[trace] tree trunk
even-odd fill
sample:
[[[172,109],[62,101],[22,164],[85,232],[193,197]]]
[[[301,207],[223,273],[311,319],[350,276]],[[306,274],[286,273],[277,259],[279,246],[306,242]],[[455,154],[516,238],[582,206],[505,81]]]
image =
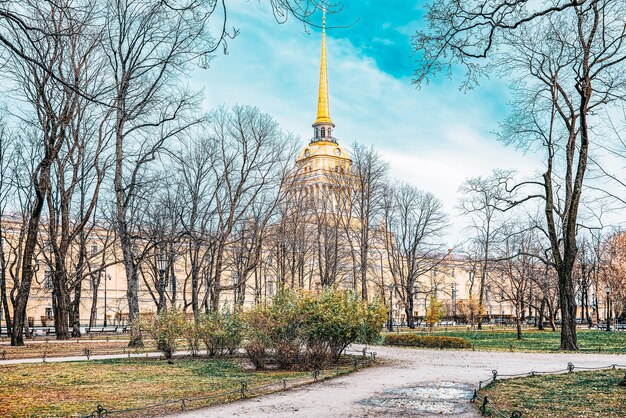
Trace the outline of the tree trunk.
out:
[[[90,312],[89,327],[96,327],[97,311],[98,291],[99,289],[101,273],[99,272],[97,276],[92,276],[91,280],[93,284],[92,289],[92,302]]]
[[[71,337],[80,337],[81,333],[80,326],[81,328],[80,317],[80,305],[82,289],[82,283],[80,280],[76,285],[74,291],[74,300],[72,301],[70,315],[70,321],[72,328]]]
[[[40,174],[39,181],[34,180],[35,186],[35,198],[28,223],[23,253],[21,278],[17,293],[16,300],[14,305],[13,326],[11,334],[11,346],[24,346],[23,332],[26,320],[26,309],[30,293],[34,272],[32,262],[36,248],[39,229],[39,223],[48,187],[50,167],[52,159],[48,161],[46,160],[39,165]]]
[[[70,311],[69,295],[65,283],[65,279],[58,276],[63,276],[63,272],[56,270],[58,271],[53,272],[53,295],[52,301],[54,316],[54,323],[56,338],[58,340],[67,340],[70,338],[69,325],[69,309]]]
[[[131,328],[130,332],[129,347],[143,347],[143,342],[139,326],[139,307],[138,294],[139,282],[138,269],[134,257],[132,243],[132,238],[129,231],[127,216],[127,207],[130,197],[126,195],[123,172],[124,162],[124,127],[126,122],[123,108],[125,103],[127,80],[123,76],[120,89],[116,102],[118,108],[116,112],[116,130],[114,187],[116,198],[116,225],[123,257],[127,283],[128,320]]]
[[[360,261],[361,296],[363,301],[368,301],[367,276],[367,270],[369,250],[369,245],[367,241],[369,238],[367,233],[363,233],[365,234],[364,240],[362,240],[362,247],[360,251],[361,254]],[[369,231],[369,225],[368,228]]]
[[[556,313],[556,309],[551,308],[553,307],[548,306],[548,312],[549,314],[548,318],[552,332],[556,332],[556,324],[555,319]]]
[[[194,320],[197,322],[199,318],[199,303],[198,299],[199,285],[199,250],[194,242],[194,252],[192,261],[191,280],[191,301],[192,311],[194,316]]]
[[[545,315],[545,308],[546,306],[545,297],[541,302],[538,317],[538,329],[540,330],[544,330],[544,324],[543,326]]]
[[[408,292],[407,303],[405,310],[406,315],[407,319],[407,326],[412,329],[415,329],[416,325],[415,324],[414,316],[413,315],[414,303],[412,295]]]
[[[211,289],[210,300],[210,307],[211,311],[215,312],[219,311],[220,296],[221,290],[221,278],[223,258],[223,253],[224,251],[222,242],[218,244],[216,263],[214,274],[214,278]]]
[[[12,333],[11,327],[12,325],[9,306],[8,301],[6,285],[6,273],[7,271],[3,245],[4,245],[3,240],[0,240],[0,272],[1,276],[0,279],[0,304],[2,307],[5,318],[5,322],[6,326],[7,334],[10,337]],[[0,325],[1,328],[1,322]]]
[[[520,313],[525,311],[519,305],[517,306],[516,307],[516,317],[515,315],[516,323],[516,334],[517,340],[522,340],[522,321]]]
[[[561,350],[578,350],[576,330],[576,299],[574,282],[572,278],[571,270],[564,266],[559,270],[559,296],[561,311]]]
[[[489,258],[489,254],[490,226],[490,217],[487,221],[484,250],[484,256],[479,287],[479,300],[478,323],[478,330],[482,329],[482,314],[484,309],[485,291],[486,279],[488,262]]]

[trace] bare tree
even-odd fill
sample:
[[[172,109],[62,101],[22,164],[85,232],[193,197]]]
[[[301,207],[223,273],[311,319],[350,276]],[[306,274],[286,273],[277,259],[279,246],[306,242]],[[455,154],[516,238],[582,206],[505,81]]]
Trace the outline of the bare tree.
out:
[[[506,190],[506,185],[511,177],[511,172],[499,170],[494,170],[490,176],[469,178],[460,186],[459,191],[462,195],[459,202],[459,209],[462,215],[471,217],[472,222],[469,227],[475,246],[479,251],[478,255],[482,260],[482,264],[479,270],[480,276],[478,294],[479,312],[483,311],[485,295],[485,287],[488,275],[491,245],[498,235],[500,228],[504,225],[500,220],[506,207],[505,203],[509,194]],[[482,321],[478,321],[478,328],[481,329]]]
[[[614,314],[613,318],[618,318],[626,312],[626,234],[622,231],[616,231],[607,237],[602,244],[603,248],[602,250],[604,255],[601,266],[601,280],[599,284],[608,285],[611,290],[611,306]],[[601,291],[596,287],[596,292]]]
[[[582,197],[589,159],[592,127],[600,123],[592,115],[608,105],[623,100],[626,81],[623,69],[626,53],[624,20],[626,8],[623,2],[614,0],[558,1],[554,6],[545,7],[533,2],[490,2],[474,1],[468,4],[444,1],[435,3],[429,15],[431,24],[430,32],[417,34],[415,46],[423,52],[425,59],[417,77],[417,82],[426,80],[428,74],[449,67],[450,62],[461,62],[469,68],[470,75],[466,82],[475,84],[477,75],[491,64],[508,77],[515,79],[516,111],[505,123],[501,136],[504,141],[518,143],[527,148],[532,141],[537,141],[545,151],[546,170],[540,180],[524,183],[529,187],[536,186],[538,190],[529,192],[522,202],[537,197],[543,200],[546,221],[544,232],[551,245],[551,265],[558,273],[562,320],[561,335],[561,350],[576,350],[576,299],[573,272],[576,256]],[[492,60],[480,65],[473,59],[486,56],[489,51],[493,55]],[[440,59],[449,59],[447,64]]]
[[[375,225],[383,219],[383,195],[388,182],[388,174],[389,166],[373,148],[367,148],[354,142],[352,146],[352,173],[354,178],[353,185],[349,192],[352,197],[350,210],[359,222],[349,224],[349,229],[354,229],[354,245],[358,258],[356,264],[358,270],[362,300],[368,300],[368,273],[371,269],[370,260],[372,233]],[[358,277],[354,277],[356,283]]]
[[[268,242],[270,248],[269,259],[265,267],[284,286],[292,288],[305,288],[307,285],[305,281],[308,276],[310,280],[310,261],[313,257],[313,250],[314,244],[311,239],[312,233],[311,219],[312,205],[310,198],[306,193],[304,187],[298,187],[301,170],[296,169],[288,174],[288,178],[284,182],[283,192],[285,196],[278,208],[278,222],[271,227]]]
[[[274,213],[282,181],[285,177],[285,171],[293,155],[294,143],[292,136],[279,130],[277,123],[268,115],[261,113],[256,107],[238,106],[231,109],[221,108],[211,114],[207,133],[215,146],[214,151],[217,156],[212,167],[218,186],[215,191],[215,236],[212,274],[209,300],[211,309],[219,310],[220,294],[223,290],[235,290],[240,284],[239,280],[245,280],[253,265],[258,261],[259,247],[261,236],[257,234],[263,229]],[[249,266],[244,269],[238,267],[242,272],[247,271],[246,275],[227,285],[222,282],[222,277],[228,266],[227,251],[235,244],[251,220],[256,232],[250,238],[254,241],[245,259],[239,260]]]
[[[315,200],[312,206],[313,211],[314,227],[310,234],[314,242],[313,251],[317,273],[321,287],[325,288],[341,284],[348,275],[352,272],[349,239],[346,235],[345,224],[351,225],[351,202],[343,197],[347,194],[339,189],[347,186],[340,182],[341,175],[332,173],[326,173],[326,181],[315,185]],[[353,287],[354,281],[350,280],[349,286]]]
[[[71,85],[92,83],[85,78],[84,69],[87,61],[86,57],[93,49],[93,37],[87,29],[92,21],[89,12],[76,12],[70,15],[62,3],[58,6],[48,4],[49,8],[32,8],[28,17],[40,27],[45,27],[48,34],[35,39],[29,38],[20,44],[20,49],[38,57],[37,61],[23,60],[10,60],[10,73],[21,89],[23,95],[32,106],[33,118],[25,117],[25,122],[30,123],[32,133],[44,139],[30,143],[41,148],[38,164],[32,176],[33,191],[34,195],[29,211],[28,224],[21,263],[21,276],[14,306],[12,338],[12,345],[22,345],[26,308],[34,274],[33,261],[37,243],[42,212],[46,202],[50,197],[51,173],[61,150],[71,138],[73,125],[79,113],[78,102],[81,96]],[[61,82],[62,78],[68,82]]]
[[[10,249],[10,244],[6,244],[10,234],[13,235],[18,228],[15,227],[18,222],[10,216],[10,210],[17,208],[10,203],[15,202],[14,197],[18,190],[14,181],[10,180],[17,174],[13,169],[13,162],[19,161],[18,149],[16,151],[16,141],[15,134],[7,127],[5,116],[1,114],[0,119],[0,303],[3,315],[4,315],[7,333],[10,337],[12,324],[11,317],[11,307],[9,303],[8,293]],[[14,237],[11,237],[11,241],[15,241]]]
[[[184,241],[183,258],[188,266],[186,274],[191,288],[191,308],[195,318],[199,316],[201,305],[208,309],[208,291],[213,273],[213,250],[215,241],[216,223],[216,210],[215,202],[219,179],[216,176],[213,167],[216,156],[214,152],[214,141],[201,134],[194,133],[189,142],[182,144],[181,149],[177,152],[172,151],[172,167],[178,174],[178,183],[177,190],[179,194],[180,208],[179,219],[182,237]],[[202,300],[200,293],[203,287],[205,296]]]
[[[442,234],[447,226],[447,217],[443,211],[441,202],[430,193],[423,192],[407,184],[399,184],[389,190],[385,197],[385,210],[384,217],[387,233],[385,244],[390,273],[393,279],[395,293],[399,298],[404,306],[408,326],[414,329],[414,297],[418,278],[426,273],[434,270],[443,262],[447,254],[441,241]]]
[[[495,276],[490,281],[499,291],[500,302],[508,302],[513,306],[518,340],[522,340],[522,320],[524,313],[524,303],[528,298],[533,277],[543,272],[543,265],[535,255],[537,252],[541,253],[543,249],[538,244],[539,240],[535,229],[520,221],[511,220],[506,223],[500,238],[495,244],[494,253],[496,260],[494,264]]]
[[[109,64],[109,72],[114,83],[112,106],[115,110],[114,119],[115,162],[114,183],[116,205],[117,229],[126,272],[129,321],[133,324],[129,346],[142,346],[141,335],[136,324],[139,313],[138,289],[139,281],[137,258],[134,253],[132,208],[136,203],[135,199],[143,186],[141,179],[169,141],[200,121],[189,114],[196,105],[196,98],[180,87],[177,81],[193,59],[205,56],[216,47],[207,32],[208,19],[215,10],[217,2],[210,4],[191,2],[173,5],[167,2],[139,2],[125,1],[106,1],[105,10],[108,17],[105,29],[106,35],[103,45]],[[225,35],[218,36],[218,44]]]
[[[479,60],[493,55],[503,36],[531,27],[543,18],[566,13],[577,7],[584,7],[594,0],[557,0],[548,4],[541,2],[530,2],[526,0],[470,0],[466,1],[450,0],[434,0],[427,7],[426,19],[428,23],[427,30],[418,30],[412,40],[414,49],[421,54],[418,67],[415,73],[414,83],[419,86],[430,81],[432,77],[441,72],[451,76],[453,66],[459,63],[468,70],[464,86],[470,88],[477,85],[480,77],[486,73],[484,64]]]
[[[53,288],[53,310],[55,317],[55,337],[61,340],[70,338],[69,325],[74,325],[74,335],[80,334],[78,314],[83,276],[87,255],[85,227],[92,219],[104,177],[104,169],[107,163],[104,156],[109,136],[104,124],[108,112],[69,89],[72,111],[66,131],[67,137],[60,148],[52,166],[51,177],[46,195],[46,204],[48,209],[47,238],[54,256],[52,274]],[[83,92],[96,97],[102,86],[102,80],[99,75],[102,68],[101,62],[96,54],[99,34],[88,31],[94,16],[83,16],[82,29],[74,28],[75,36],[65,38],[69,53],[61,58],[69,63],[67,70],[57,65],[57,76],[68,79]],[[76,246],[76,252],[72,254],[72,246]],[[98,125],[93,121],[101,121]]]

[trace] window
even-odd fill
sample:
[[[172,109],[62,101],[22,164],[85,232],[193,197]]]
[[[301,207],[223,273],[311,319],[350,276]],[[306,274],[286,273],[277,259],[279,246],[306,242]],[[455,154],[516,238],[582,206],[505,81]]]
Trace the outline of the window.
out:
[[[45,307],[45,317],[48,318],[52,318],[53,316],[53,309],[51,307],[47,307],[46,309]]]
[[[92,257],[96,255],[97,254],[99,250],[98,245],[92,244],[90,248],[91,255]]]
[[[326,136],[326,130],[325,128],[321,128],[321,138],[325,138]]]
[[[268,295],[273,295],[274,291],[274,283],[272,282],[268,282],[267,285],[267,291]]]
[[[52,277],[52,271],[48,269],[46,269],[44,275],[44,289],[46,290],[50,290],[53,288]]]

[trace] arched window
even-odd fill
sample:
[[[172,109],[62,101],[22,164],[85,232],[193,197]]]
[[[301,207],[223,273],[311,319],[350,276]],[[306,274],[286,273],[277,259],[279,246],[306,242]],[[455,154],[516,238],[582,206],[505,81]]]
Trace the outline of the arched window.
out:
[[[323,126],[321,129],[321,138],[325,138],[326,136],[326,130]]]
[[[328,128],[327,133],[329,138],[332,138],[331,132],[331,128]]]

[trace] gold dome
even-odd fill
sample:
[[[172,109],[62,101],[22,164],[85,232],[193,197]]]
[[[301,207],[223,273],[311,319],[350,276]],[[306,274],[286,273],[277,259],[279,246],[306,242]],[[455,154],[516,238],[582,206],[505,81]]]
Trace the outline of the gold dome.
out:
[[[316,141],[311,143],[300,152],[296,160],[298,162],[312,158],[319,157],[339,160],[350,163],[351,161],[350,157],[347,151],[336,143],[331,141]]]

